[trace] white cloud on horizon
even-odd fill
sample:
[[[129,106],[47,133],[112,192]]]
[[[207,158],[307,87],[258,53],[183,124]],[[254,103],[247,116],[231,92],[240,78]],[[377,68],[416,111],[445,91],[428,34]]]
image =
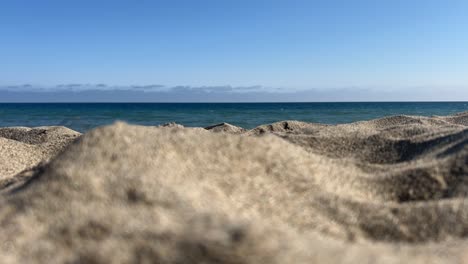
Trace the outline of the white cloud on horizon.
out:
[[[468,101],[468,87],[454,86],[441,87],[437,86],[391,87],[358,87],[297,89],[268,87],[258,85],[237,87],[228,85],[220,86],[167,86],[158,84],[121,86],[102,84],[64,84],[53,86],[47,86],[25,84],[17,85],[0,86],[0,102],[137,102],[269,102],[330,101]]]

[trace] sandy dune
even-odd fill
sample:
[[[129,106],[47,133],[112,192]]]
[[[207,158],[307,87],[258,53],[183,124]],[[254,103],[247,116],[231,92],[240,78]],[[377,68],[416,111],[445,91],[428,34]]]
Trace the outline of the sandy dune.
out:
[[[22,177],[13,177],[23,172],[23,174],[37,166],[42,162],[46,162],[74,140],[81,134],[64,127],[39,127],[35,128],[17,127],[0,128],[0,187],[6,187]]]
[[[95,129],[77,139],[79,134],[64,128],[22,128],[0,129],[0,179],[23,178],[15,184],[2,185],[0,200],[0,258],[2,263],[468,263],[468,206],[465,202],[468,186],[468,111],[454,116],[434,117],[399,116],[335,126],[288,121],[263,126],[247,131],[225,123],[204,129],[190,129],[171,124],[165,127],[142,127],[120,123]],[[37,166],[27,174],[19,172]],[[47,131],[45,137],[38,129]]]

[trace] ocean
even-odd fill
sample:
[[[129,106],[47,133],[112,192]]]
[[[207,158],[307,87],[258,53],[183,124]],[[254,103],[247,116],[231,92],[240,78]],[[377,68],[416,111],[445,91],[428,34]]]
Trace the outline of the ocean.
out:
[[[174,122],[191,127],[203,127],[223,122],[226,122],[249,129],[261,125],[283,120],[296,120],[308,122],[331,124],[338,124],[373,119],[391,115],[420,115],[424,116],[439,115],[449,115],[459,112],[468,111],[468,102],[332,102],[328,103],[0,103],[0,127],[23,126],[29,127],[58,125],[65,126],[80,132],[84,132],[98,126],[109,124],[119,120],[142,125],[158,125],[170,122]]]

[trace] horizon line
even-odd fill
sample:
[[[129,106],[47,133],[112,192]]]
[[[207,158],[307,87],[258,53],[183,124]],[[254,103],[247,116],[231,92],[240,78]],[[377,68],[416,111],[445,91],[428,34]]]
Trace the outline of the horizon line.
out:
[[[216,104],[244,104],[267,103],[468,103],[468,100],[455,101],[455,100],[420,100],[400,100],[378,101],[380,100],[372,101],[365,100],[361,101],[357,100],[355,101],[257,101],[259,102],[251,101],[225,101],[227,102],[219,101],[180,101],[156,102],[134,101],[108,101],[110,102],[102,101],[72,101],[50,102],[12,102],[0,101],[0,104],[85,104],[122,104],[126,103],[147,104],[205,104],[209,103]]]

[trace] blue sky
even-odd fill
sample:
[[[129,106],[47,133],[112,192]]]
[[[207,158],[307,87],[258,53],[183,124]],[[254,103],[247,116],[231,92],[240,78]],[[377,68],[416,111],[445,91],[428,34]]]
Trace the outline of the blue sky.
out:
[[[381,1],[362,0],[344,1],[302,1],[214,0],[120,1],[6,0],[0,2],[0,87],[31,84],[32,88],[68,84],[105,84],[113,86],[123,86],[157,84],[171,87],[181,85],[195,87],[210,87],[229,86],[238,87],[259,86],[290,91],[312,89],[335,91],[342,89],[370,89],[383,95],[393,90],[415,89],[415,98],[420,93],[422,98],[427,95],[421,87],[426,87],[435,94],[448,90],[458,92],[468,101],[468,1],[405,0]],[[461,98],[455,94],[453,100]],[[335,93],[340,101],[340,93]]]

